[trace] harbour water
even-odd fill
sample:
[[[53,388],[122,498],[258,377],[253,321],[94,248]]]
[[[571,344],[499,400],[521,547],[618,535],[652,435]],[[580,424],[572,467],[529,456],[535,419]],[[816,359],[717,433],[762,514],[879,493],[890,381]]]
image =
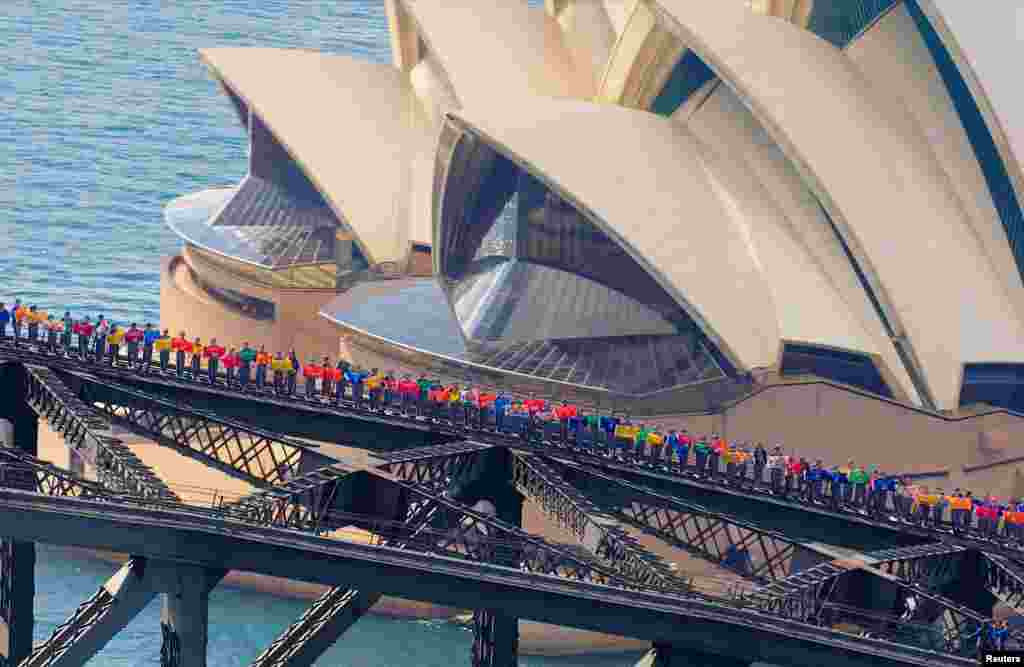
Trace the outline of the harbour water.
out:
[[[118,322],[159,321],[159,260],[181,243],[162,224],[161,209],[174,196],[237,181],[245,169],[245,140],[232,109],[197,58],[197,48],[212,46],[262,46],[318,49],[386,62],[390,57],[383,0],[4,0],[0,18],[0,235],[0,300],[21,299],[50,308],[69,307],[77,313],[104,314]],[[435,621],[401,621],[366,616],[318,664],[322,666],[443,667],[468,663],[472,633],[460,625]],[[210,667],[239,667],[253,658],[302,611],[306,603],[220,587],[210,597]],[[40,544],[37,569],[36,640],[42,640],[113,572],[114,566]],[[153,603],[90,664],[97,667],[148,666],[159,662],[159,603]],[[532,667],[616,667],[635,664],[637,654],[564,658],[523,657],[520,664]]]

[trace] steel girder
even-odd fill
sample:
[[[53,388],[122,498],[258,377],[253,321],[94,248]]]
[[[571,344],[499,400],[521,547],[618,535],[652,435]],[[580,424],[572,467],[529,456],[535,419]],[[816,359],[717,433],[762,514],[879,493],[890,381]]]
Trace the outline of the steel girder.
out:
[[[1016,609],[1020,609],[1024,604],[1024,564],[1001,555],[982,552],[982,558],[986,565],[986,578],[988,590],[1006,604]]]
[[[505,617],[499,613],[485,609],[479,609],[473,613],[474,640],[472,651],[472,667],[515,667],[518,663],[518,619]]]
[[[839,563],[825,562],[784,578],[776,580],[745,595],[743,599],[764,611],[807,623],[818,623],[824,604],[830,601],[840,577],[850,570]]]
[[[940,587],[957,574],[960,565],[970,550],[958,545],[946,543],[935,543],[894,549],[882,550],[869,553],[868,557],[875,560],[873,566],[889,574],[910,582],[922,584],[934,588]]]
[[[846,567],[838,561],[820,564],[760,588],[743,596],[743,601],[764,611],[810,624],[827,625],[831,621],[824,612],[829,608],[841,616],[865,618],[877,617],[883,624],[876,634],[899,635],[905,626],[918,626],[918,618],[896,619],[883,613],[846,604],[834,598],[842,579],[860,574],[870,576],[883,576],[876,570],[860,567]],[[961,653],[964,647],[964,641],[989,619],[918,584],[889,575],[885,580],[900,589],[902,595],[917,598],[920,611],[930,606],[933,613],[937,611],[941,626],[943,650],[950,653]]]
[[[407,492],[410,503],[410,512],[435,512],[431,527],[411,533],[399,524],[397,532],[386,535],[391,539],[403,540],[411,549],[432,552],[447,556],[460,556],[484,562],[515,567],[531,572],[631,589],[644,589],[648,587],[605,566],[588,553],[580,553],[564,546],[552,544],[513,525],[491,516],[480,513],[439,493],[404,482],[391,480]],[[389,528],[383,525],[380,532],[387,533]]]
[[[330,589],[315,600],[302,616],[273,641],[271,645],[254,660],[250,667],[305,667],[311,664],[345,631],[376,603],[381,596],[375,593],[337,587]],[[432,521],[437,509],[436,503],[428,502],[411,505],[404,522],[410,537],[415,538]],[[400,547],[405,546],[403,542],[394,543],[384,540],[383,544],[395,544]]]
[[[261,487],[273,486],[299,476],[301,452],[308,446],[279,434],[271,433],[219,417],[209,412],[196,410],[143,392],[118,385],[104,383],[105,388],[116,392],[118,403],[111,403],[106,397],[100,404],[107,416],[124,427],[219,469]],[[91,379],[86,378],[84,393],[88,396]]]
[[[300,618],[281,634],[251,663],[251,667],[304,667],[313,663],[342,633],[362,616],[380,598],[379,594],[362,592],[354,589],[332,588],[316,599]],[[332,626],[340,622],[345,626],[340,630]]]
[[[116,498],[117,494],[100,484],[81,478],[70,472],[18,450],[0,446],[0,485],[34,491],[53,496],[66,496],[88,498]]]
[[[955,544],[941,543],[873,552],[867,556],[878,560],[873,566],[905,580],[935,588],[949,582],[960,574],[959,567],[969,554],[977,553],[980,557],[976,564],[982,568],[982,576],[987,590],[1009,606],[1019,608],[1024,602],[1024,564],[1004,556],[981,551],[977,552]]]
[[[384,453],[374,454],[375,458],[385,461],[379,468],[396,476],[405,481],[431,486],[445,485],[450,479],[456,479],[468,470],[479,458],[482,453],[494,448],[494,445],[470,441],[461,441],[450,443]]]
[[[326,520],[337,495],[339,484],[353,472],[338,464],[324,467],[284,483],[246,496],[237,501],[220,505],[220,509],[237,518],[263,525],[290,528],[318,533],[331,530],[341,526]]]
[[[101,623],[114,606],[117,600],[104,586],[100,586],[96,593],[79,605],[73,614],[54,629],[49,639],[35,646],[31,654],[23,663],[26,667],[48,667],[60,659],[72,645],[94,625]],[[139,567],[134,559],[128,562],[130,567]]]
[[[789,575],[791,563],[799,548],[807,548],[784,535],[728,515],[715,512],[700,506],[618,478],[591,467],[548,458],[556,467],[579,472],[624,491],[629,501],[613,510],[613,516],[694,555],[728,568],[749,579],[760,582],[778,580]],[[734,565],[728,562],[728,558],[736,554],[749,554],[749,563],[744,566],[740,560]]]
[[[110,434],[109,422],[99,411],[80,400],[51,369],[35,366],[26,366],[28,382],[27,402],[38,415],[46,420],[71,448],[96,466],[98,478],[103,485],[119,492],[139,497],[178,501],[178,496],[120,440]]]
[[[570,484],[552,467],[538,457],[528,454],[516,453],[513,458],[513,479],[515,486],[523,495],[536,500],[542,509],[566,528],[591,551],[622,575],[651,587],[672,591],[688,590],[688,586],[674,575],[668,565],[659,557],[646,550],[636,539],[621,528],[617,519],[602,510]]]

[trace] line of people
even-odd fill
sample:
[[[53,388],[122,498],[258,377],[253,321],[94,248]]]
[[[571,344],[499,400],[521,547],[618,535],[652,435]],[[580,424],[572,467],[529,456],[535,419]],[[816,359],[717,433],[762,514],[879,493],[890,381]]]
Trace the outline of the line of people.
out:
[[[752,490],[761,490],[790,499],[963,533],[971,532],[988,539],[1010,540],[1024,545],[1024,502],[975,497],[957,488],[951,493],[914,486],[909,479],[848,461],[845,466],[832,466],[784,452],[780,443],[769,451],[763,443],[729,441],[717,434],[695,436],[687,432],[634,422],[624,415],[587,413],[579,406],[536,398],[517,398],[499,390],[450,383],[422,375],[418,377],[358,368],[344,359],[312,358],[302,365],[296,352],[269,354],[263,346],[225,347],[212,338],[208,343],[147,324],[122,327],[100,315],[94,323],[88,315],[75,320],[68,310],[59,319],[34,305],[28,307],[17,300],[10,311],[0,302],[0,339],[6,339],[8,326],[13,328],[12,344],[28,344],[50,354],[68,356],[88,363],[119,365],[144,373],[157,372],[177,378],[244,391],[271,392],[280,396],[296,396],[301,378],[304,398],[336,404],[351,400],[357,407],[388,411],[435,422],[513,434],[530,441],[559,443],[585,453]]]

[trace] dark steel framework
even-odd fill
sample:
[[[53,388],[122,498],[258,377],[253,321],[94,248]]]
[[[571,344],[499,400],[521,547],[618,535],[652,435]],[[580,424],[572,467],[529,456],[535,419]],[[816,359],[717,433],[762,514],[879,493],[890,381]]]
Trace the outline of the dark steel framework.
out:
[[[613,476],[591,466],[559,460],[547,459],[564,472],[578,472],[628,493],[629,502],[614,507],[611,513],[615,517],[692,554],[728,568],[749,579],[760,582],[777,580],[787,576],[799,548],[796,542],[782,534],[725,514],[713,512],[705,508]]]
[[[299,468],[302,451],[309,448],[301,443],[281,435],[267,432],[219,417],[209,412],[188,408],[179,404],[135,389],[104,383],[104,387],[115,392],[115,403],[107,396],[102,397],[101,408],[108,418],[129,430],[153,439],[160,444],[173,448],[234,476],[242,475],[245,480],[260,486],[271,486],[299,476]],[[82,391],[86,398],[90,397],[92,383],[84,382]]]
[[[611,567],[633,580],[664,590],[678,590],[686,588],[685,584],[675,576],[664,561],[641,546],[635,538],[623,530],[616,519],[604,511],[559,475],[557,471],[538,457],[530,454],[517,453],[513,458],[513,479],[515,487],[526,497],[534,499],[545,512],[584,543],[597,542],[588,546]]]
[[[494,448],[494,445],[471,441],[458,441],[456,442],[399,451],[375,454],[375,457],[387,462],[379,466],[381,470],[395,475],[402,480],[428,486],[443,485],[454,479],[461,477],[479,458],[480,454]]]
[[[578,537],[595,525],[603,535],[602,556],[618,558],[617,568],[609,568],[589,556],[551,544],[512,525],[473,510],[444,496],[437,487],[463,474],[493,444],[462,442],[385,455],[380,469],[416,484],[361,470],[383,484],[395,484],[404,492],[408,509],[404,522],[389,522],[367,515],[338,516],[357,525],[376,526],[386,543],[399,541],[408,548],[630,589],[685,593],[682,589],[667,591],[638,545],[620,540],[621,528],[599,525],[606,516],[631,523],[677,545],[721,563],[730,551],[759,545],[762,553],[758,569],[745,574],[780,580],[798,545],[780,535],[617,478],[589,466],[519,454],[515,455],[515,485],[537,499]],[[260,431],[133,390],[107,385],[128,398],[129,405],[103,404],[108,413],[182,451],[197,452],[206,463],[229,469],[266,487],[285,480],[281,488],[212,510],[228,519],[242,515],[261,524],[319,531],[329,525],[339,484],[354,474],[343,466],[330,466],[300,478],[281,467],[252,466],[254,458],[276,443],[296,450],[296,461],[304,446],[276,434]],[[139,502],[175,502],[176,498],[132,492],[130,468],[106,485],[92,483],[21,453],[0,452],[0,476],[47,494]],[[114,438],[102,440],[88,428],[106,427],[106,422],[69,390],[52,370],[30,367],[28,399],[38,414],[51,419],[70,444],[92,439],[98,453],[128,449]],[[842,573],[820,566],[818,577],[806,570],[782,587],[782,595],[763,595],[775,612],[787,617],[807,618],[807,611],[842,604],[828,599]],[[966,549],[953,545],[925,546],[874,554],[880,569],[892,568],[914,579],[933,580],[946,566],[937,561],[958,557]],[[633,502],[610,513],[603,512],[561,476],[567,467],[617,484],[635,496]],[[899,580],[898,585],[942,609],[949,646],[961,641],[971,627],[987,619],[916,584]],[[311,637],[330,619],[355,604],[356,597],[336,589],[313,605],[300,622],[302,636]],[[474,665],[492,665],[487,655],[508,656],[508,651],[490,651],[502,637],[492,631],[498,614],[484,610],[475,615],[478,627]],[[986,554],[991,580],[1020,600],[1023,579],[1020,564],[1005,557]],[[70,637],[78,628],[100,619],[107,603],[99,592],[59,629]],[[175,637],[165,637],[163,656],[174,665]],[[232,456],[223,451],[228,440],[237,447]],[[0,596],[12,578],[0,577]],[[0,614],[10,596],[0,598]],[[83,383],[83,395],[88,399],[88,381]],[[8,573],[12,564],[0,562]]]
[[[97,409],[88,405],[72,392],[54,371],[44,367],[26,366],[28,382],[27,399],[29,406],[57,432],[71,448],[96,466],[98,478],[104,486],[134,496],[177,501],[178,496],[119,439],[110,435],[110,423]]]
[[[21,667],[48,667],[58,661],[79,638],[88,632],[90,628],[101,623],[117,602],[116,598],[108,592],[104,586],[100,586],[96,593],[79,605],[71,616],[56,627],[47,640],[35,646],[30,656],[22,663]],[[134,568],[139,566],[138,559],[129,560],[129,566]]]

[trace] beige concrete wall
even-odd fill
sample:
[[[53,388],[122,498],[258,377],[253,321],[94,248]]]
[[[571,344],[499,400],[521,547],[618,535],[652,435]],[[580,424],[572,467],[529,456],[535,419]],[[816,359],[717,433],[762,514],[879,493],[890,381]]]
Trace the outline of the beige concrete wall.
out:
[[[294,347],[304,362],[309,354],[336,357],[338,336],[331,325],[318,315],[320,308],[337,294],[316,290],[276,290],[245,282],[230,274],[202,265],[203,278],[213,284],[275,303],[275,321],[256,320],[218,302],[204,291],[192,278],[186,255],[163,259],[161,266],[160,311],[161,326],[171,329],[172,335],[183,329],[191,337],[198,334],[205,343],[213,336],[226,346],[240,347],[246,341],[255,346],[266,345],[269,352],[286,351]]]
[[[687,429],[692,433],[717,433],[731,440],[782,444],[787,452],[823,460],[830,464],[840,464],[852,459],[861,464],[877,464],[886,472],[925,472],[947,469],[951,476],[940,484],[947,489],[957,486],[1004,495],[1012,494],[1018,468],[1024,468],[1023,462],[1000,465],[975,473],[964,473],[963,466],[995,463],[1024,454],[1024,419],[1004,413],[960,418],[945,417],[864,395],[822,382],[772,386],[715,415],[678,416],[658,419],[661,424]]]

